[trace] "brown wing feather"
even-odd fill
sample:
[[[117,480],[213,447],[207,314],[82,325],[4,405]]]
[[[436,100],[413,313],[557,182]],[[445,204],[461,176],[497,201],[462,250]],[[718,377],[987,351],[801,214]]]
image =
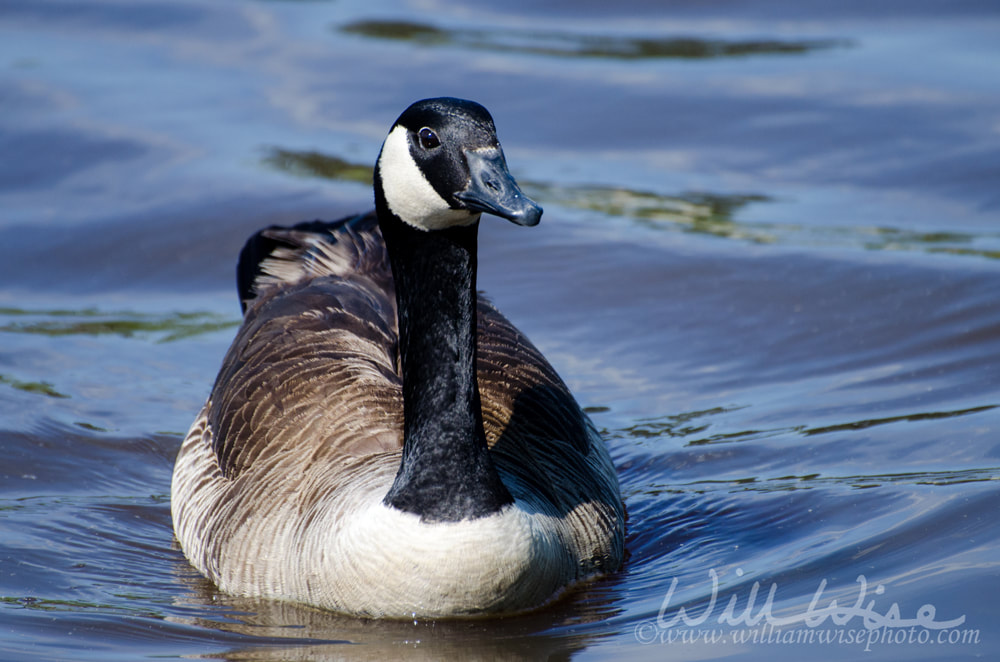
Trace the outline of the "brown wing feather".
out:
[[[285,229],[273,228],[263,231],[276,249],[259,263],[244,322],[223,362],[211,396],[208,418],[213,434],[213,448],[223,474],[232,479],[263,457],[289,453],[311,453],[315,461],[401,449],[402,410],[401,383],[396,369],[397,347],[395,300],[385,251],[372,217],[360,217],[344,223],[329,224],[324,232],[313,222],[305,232],[301,227]]]

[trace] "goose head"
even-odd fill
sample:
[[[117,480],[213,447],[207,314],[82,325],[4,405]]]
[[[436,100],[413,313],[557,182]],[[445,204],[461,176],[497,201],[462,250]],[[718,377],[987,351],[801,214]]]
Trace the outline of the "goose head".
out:
[[[474,224],[483,213],[495,215],[520,225],[533,226],[539,222],[543,209],[523,194],[508,169],[492,118],[484,107],[474,102],[455,98],[439,98],[418,101],[405,110],[396,121],[384,142],[375,169],[376,201],[405,223],[420,230],[430,231]]]

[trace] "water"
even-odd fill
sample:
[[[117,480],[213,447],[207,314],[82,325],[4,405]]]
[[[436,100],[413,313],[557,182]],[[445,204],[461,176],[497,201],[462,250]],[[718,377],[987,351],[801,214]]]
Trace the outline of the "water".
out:
[[[472,659],[960,659],[997,656],[1000,473],[1000,123],[1000,11],[990,2],[680,3],[218,2],[3,1],[0,5],[0,258],[0,660],[107,660],[189,656],[234,660],[422,657]],[[547,210],[541,226],[529,230],[488,221],[482,231],[480,284],[550,358],[604,432],[621,477],[629,517],[626,568],[535,614],[495,621],[379,623],[221,595],[191,569],[171,538],[168,479],[180,439],[207,393],[240,316],[232,279],[237,249],[261,225],[340,216],[369,207],[368,170],[391,120],[413,99],[444,94],[474,98],[493,110],[513,172]]]

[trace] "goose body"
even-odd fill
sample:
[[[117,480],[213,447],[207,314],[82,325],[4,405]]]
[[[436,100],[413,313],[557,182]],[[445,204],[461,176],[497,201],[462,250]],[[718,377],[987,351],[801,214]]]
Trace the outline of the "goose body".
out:
[[[544,604],[574,583],[621,566],[624,516],[616,474],[601,437],[551,366],[523,335],[475,289],[476,239],[480,214],[487,212],[526,226],[537,223],[542,210],[522,194],[508,172],[489,114],[478,104],[453,98],[419,101],[400,116],[383,145],[375,172],[376,212],[331,223],[316,222],[263,230],[250,239],[241,254],[237,278],[245,316],[208,399],[181,446],[172,479],[172,515],[176,535],[190,563],[226,592],[294,601],[359,616],[400,618],[464,616],[522,611]]]

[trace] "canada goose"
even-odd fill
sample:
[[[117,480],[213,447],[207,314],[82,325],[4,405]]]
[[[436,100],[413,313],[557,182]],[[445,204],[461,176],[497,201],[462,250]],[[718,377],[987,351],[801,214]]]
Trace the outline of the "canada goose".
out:
[[[528,226],[537,224],[543,210],[523,194],[508,171],[490,114],[475,102],[444,98],[419,101],[402,113],[385,139],[374,172],[375,212],[332,223],[315,222],[260,231],[243,247],[237,271],[244,319],[207,400],[180,448],[172,479],[172,519],[177,538],[191,563],[225,592],[300,602],[353,615],[394,618],[467,616],[521,611],[547,603],[572,583],[619,568],[623,558],[624,513],[617,477],[602,439],[548,362],[494,306],[476,293],[477,231],[482,212]]]

